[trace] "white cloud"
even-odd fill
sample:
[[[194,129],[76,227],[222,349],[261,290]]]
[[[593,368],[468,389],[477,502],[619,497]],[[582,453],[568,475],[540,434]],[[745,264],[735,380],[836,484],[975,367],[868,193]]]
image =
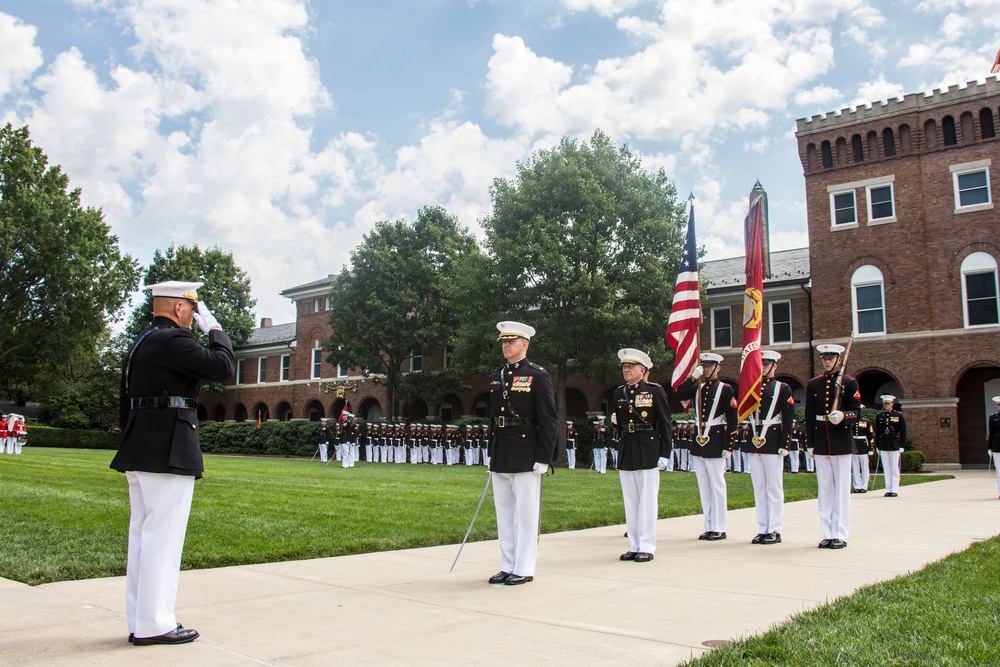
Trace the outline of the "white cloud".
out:
[[[33,43],[38,32],[34,26],[26,25],[16,17],[0,12],[0,99],[13,90],[21,87],[34,71],[43,65],[42,51]]]
[[[602,16],[610,17],[615,16],[624,12],[639,4],[641,0],[560,0],[560,2],[567,10],[579,12],[588,11],[593,11]]]

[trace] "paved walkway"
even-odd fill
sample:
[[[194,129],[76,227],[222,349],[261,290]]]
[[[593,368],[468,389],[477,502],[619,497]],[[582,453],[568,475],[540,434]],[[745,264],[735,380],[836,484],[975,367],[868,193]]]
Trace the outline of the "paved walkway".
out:
[[[519,587],[489,586],[485,580],[498,569],[499,553],[496,541],[467,544],[454,573],[448,571],[458,547],[450,546],[303,561],[182,572],[177,610],[181,622],[202,632],[199,641],[181,646],[133,647],[126,642],[123,577],[57,583],[33,587],[0,579],[0,665],[406,665],[615,664],[672,665],[707,651],[712,641],[744,637],[869,584],[907,573],[1000,532],[996,476],[984,471],[959,471],[952,480],[902,487],[899,498],[884,498],[880,492],[852,496],[852,531],[847,550],[817,550],[820,534],[815,500],[786,504],[784,542],[771,547],[748,544],[756,532],[753,508],[729,512],[729,540],[711,543],[694,539],[703,530],[701,516],[660,520],[657,557],[649,564],[618,562],[617,555],[628,547],[621,526],[542,535],[536,581]]]

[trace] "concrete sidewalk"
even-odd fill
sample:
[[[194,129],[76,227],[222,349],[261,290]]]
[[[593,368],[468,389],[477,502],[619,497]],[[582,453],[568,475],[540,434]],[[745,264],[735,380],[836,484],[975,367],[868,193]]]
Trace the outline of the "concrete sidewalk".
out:
[[[714,641],[747,636],[869,584],[907,573],[1000,532],[996,476],[982,471],[958,471],[955,479],[903,487],[898,498],[884,498],[881,492],[852,496],[852,530],[847,550],[817,550],[821,536],[815,500],[786,504],[782,544],[767,547],[748,544],[756,529],[753,509],[729,512],[728,541],[701,542],[702,516],[660,520],[656,560],[644,565],[617,560],[628,545],[621,526],[542,535],[535,582],[514,587],[488,585],[485,580],[498,570],[499,550],[496,541],[468,544],[454,572],[448,573],[458,545],[324,559],[181,572],[177,612],[181,622],[202,632],[199,640],[183,646],[134,647],[126,643],[123,577],[67,582],[34,587],[0,580],[0,664],[11,665],[375,665],[613,664],[671,665],[706,652]]]

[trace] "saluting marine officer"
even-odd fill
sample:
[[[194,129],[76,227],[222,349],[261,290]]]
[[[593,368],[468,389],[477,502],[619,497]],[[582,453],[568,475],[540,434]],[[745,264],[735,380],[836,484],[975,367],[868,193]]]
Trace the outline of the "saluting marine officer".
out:
[[[196,291],[203,283],[171,281],[149,286],[153,299],[153,320],[132,345],[123,362],[120,399],[121,444],[110,467],[125,473],[129,487],[130,511],[126,583],[126,612],[130,641],[137,645],[188,643],[199,636],[198,631],[180,626],[174,614],[180,562],[195,482],[204,472],[199,441],[197,403],[203,380],[222,382],[233,376],[236,366],[231,342],[203,302],[199,302]],[[203,347],[189,329],[194,321],[209,338],[209,347]]]
[[[772,351],[761,351],[763,388],[757,418],[753,422],[753,428],[748,442],[749,466],[754,492],[758,533],[750,542],[768,545],[781,542],[782,521],[784,500],[783,483],[784,458],[789,452],[794,422],[794,402],[790,386],[774,378],[780,353]]]
[[[688,378],[677,388],[675,395],[680,401],[696,399],[698,420],[694,425],[694,438],[691,442],[690,458],[697,479],[704,516],[705,531],[699,536],[700,540],[716,541],[726,539],[727,519],[727,488],[725,480],[725,461],[732,457],[732,442],[738,431],[737,404],[733,389],[730,385],[718,379],[722,356],[714,353],[702,353],[700,357],[701,365],[696,367]],[[704,381],[699,390],[697,379],[704,377]]]
[[[900,459],[904,448],[907,432],[905,420],[901,412],[893,408],[897,397],[890,395],[882,395],[881,399],[884,410],[877,415],[874,429],[875,437],[875,445],[879,452],[883,469],[886,491],[885,497],[897,497],[900,478]]]
[[[838,378],[844,346],[832,344],[817,345],[824,373],[810,380],[806,388],[805,411],[807,456],[814,459],[818,486],[818,504],[823,538],[818,548],[840,549],[846,547],[850,526],[850,503],[851,463],[855,448],[852,426],[860,414],[860,389],[856,379],[845,374],[843,378],[839,405],[834,409],[834,400],[837,393]]]
[[[653,559],[656,548],[656,524],[658,516],[658,493],[660,481],[660,472],[666,468],[671,451],[671,422],[666,393],[661,385],[647,382],[644,378],[653,364],[648,355],[634,348],[624,348],[618,352],[625,384],[617,388],[614,394],[615,418],[620,440],[619,473],[625,507],[627,534],[630,540],[630,549],[619,557],[624,561],[647,562]]]
[[[532,581],[536,565],[540,511],[542,476],[547,472],[555,447],[558,425],[554,392],[550,376],[545,369],[527,359],[526,354],[534,328],[511,320],[497,323],[505,364],[490,376],[490,396],[491,422],[489,433],[490,470],[493,477],[493,490],[501,555],[501,570],[488,581],[492,584],[517,585]]]

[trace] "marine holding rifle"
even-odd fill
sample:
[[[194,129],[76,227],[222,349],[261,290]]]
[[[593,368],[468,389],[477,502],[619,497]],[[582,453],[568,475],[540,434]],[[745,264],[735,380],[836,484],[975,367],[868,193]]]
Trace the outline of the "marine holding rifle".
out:
[[[850,526],[850,500],[852,455],[856,452],[852,426],[860,417],[861,400],[859,385],[856,379],[845,373],[850,348],[832,344],[823,344],[816,347],[825,373],[810,380],[806,387],[805,408],[805,421],[807,456],[814,458],[818,485],[818,506],[823,537],[818,548],[841,549],[846,547]]]

